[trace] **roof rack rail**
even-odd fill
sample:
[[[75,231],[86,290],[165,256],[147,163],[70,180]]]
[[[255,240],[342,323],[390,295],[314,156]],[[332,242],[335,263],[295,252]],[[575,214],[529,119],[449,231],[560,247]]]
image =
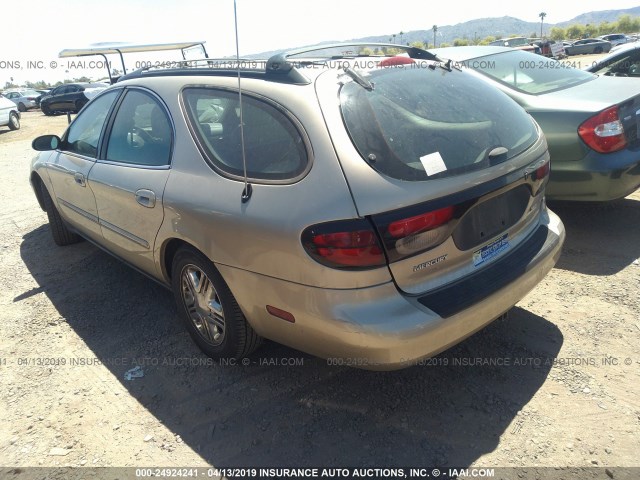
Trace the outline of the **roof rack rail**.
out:
[[[396,55],[398,50],[408,54],[409,58],[436,61],[444,64],[446,62],[429,51],[416,47],[384,43],[350,42],[344,42],[342,43],[334,43],[307,47],[273,55],[266,62],[266,72],[272,75],[281,74],[291,75],[291,72],[297,71],[295,66],[305,66],[315,64],[321,64],[332,60],[370,57],[371,55],[364,55],[359,52],[364,48],[371,48],[378,49],[385,53],[384,55],[374,55],[374,57],[383,57],[391,55]],[[341,49],[340,54],[320,55],[308,55],[308,54],[332,49],[335,50]],[[303,57],[297,61],[294,57]],[[393,53],[386,53],[389,49]],[[343,50],[348,47],[351,50]]]
[[[123,81],[128,79],[155,76],[181,76],[194,75],[237,76],[239,70],[242,77],[262,79],[283,83],[306,85],[312,82],[291,64],[287,62],[282,62],[282,69],[271,60],[243,58],[239,59],[228,57],[226,58],[212,58],[167,62],[161,63],[155,66],[144,67],[121,77],[118,81]]]
[[[355,42],[342,42],[313,46],[293,50],[280,54],[286,59],[296,56],[302,56],[314,52],[333,49],[343,49],[339,55],[320,56],[319,60],[328,60],[346,58],[354,58],[366,56],[352,50],[344,50],[345,47],[356,47],[359,51],[363,48],[370,47],[379,49],[384,52],[388,49],[397,50],[401,50],[411,58],[427,60],[442,61],[438,56],[426,50],[413,46],[385,43]],[[384,55],[374,55],[377,56],[386,56]]]

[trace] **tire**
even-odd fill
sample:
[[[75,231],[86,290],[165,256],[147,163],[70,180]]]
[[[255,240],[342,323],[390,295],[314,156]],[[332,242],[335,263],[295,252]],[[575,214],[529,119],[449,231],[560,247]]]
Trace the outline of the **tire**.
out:
[[[599,54],[603,52],[603,48],[601,47],[596,47],[594,50],[594,54]]]
[[[47,106],[43,105],[41,105],[41,110],[44,115],[48,116],[52,116],[53,114],[53,113]]]
[[[76,243],[82,240],[80,236],[70,231],[64,221],[61,217],[50,196],[44,184],[41,184],[41,189],[43,204],[47,213],[53,239],[58,246],[64,246]]]
[[[172,265],[172,287],[179,314],[193,340],[205,354],[213,358],[227,358],[240,359],[250,354],[261,344],[261,337],[256,334],[244,316],[228,286],[211,261],[199,252],[191,248],[183,247],[175,255]]]
[[[20,120],[18,116],[15,112],[11,112],[9,118],[9,123],[8,125],[9,129],[14,131],[20,129]]]
[[[26,112],[27,110],[25,106],[21,101],[18,105],[18,110],[21,112]]]

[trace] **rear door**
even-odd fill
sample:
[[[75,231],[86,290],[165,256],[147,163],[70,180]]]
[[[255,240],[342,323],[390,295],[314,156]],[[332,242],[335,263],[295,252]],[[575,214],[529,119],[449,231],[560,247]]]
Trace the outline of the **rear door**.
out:
[[[112,90],[99,98],[87,109],[78,115],[65,134],[60,148],[50,156],[47,162],[47,170],[53,186],[55,198],[60,212],[69,222],[87,236],[99,240],[102,236],[98,221],[98,214],[93,193],[87,182],[90,171],[95,164],[100,142],[109,113],[121,90]]]
[[[173,140],[173,129],[167,110],[160,99],[147,89],[129,88],[119,104],[98,162],[90,172],[89,183],[95,197],[105,247],[133,265],[149,273],[155,273],[153,254],[154,241],[163,219],[162,197],[169,174]]]

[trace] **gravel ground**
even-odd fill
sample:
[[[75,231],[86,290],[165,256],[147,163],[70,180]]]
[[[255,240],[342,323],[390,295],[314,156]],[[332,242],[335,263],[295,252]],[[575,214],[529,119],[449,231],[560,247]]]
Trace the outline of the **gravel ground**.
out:
[[[54,246],[44,212],[39,209],[28,182],[31,138],[42,133],[63,133],[66,117],[45,117],[38,111],[24,114],[21,131],[0,130],[0,407],[0,477],[14,478],[16,467],[42,466],[293,467],[427,466],[488,467],[607,467],[606,478],[620,478],[621,467],[639,466],[640,436],[640,352],[640,191],[611,206],[552,205],[566,223],[567,239],[559,265],[503,319],[425,364],[397,372],[376,373],[337,366],[270,342],[252,356],[248,365],[223,365],[203,357],[180,326],[170,293],[86,242],[64,248]],[[127,380],[124,374],[139,365],[144,376]]]

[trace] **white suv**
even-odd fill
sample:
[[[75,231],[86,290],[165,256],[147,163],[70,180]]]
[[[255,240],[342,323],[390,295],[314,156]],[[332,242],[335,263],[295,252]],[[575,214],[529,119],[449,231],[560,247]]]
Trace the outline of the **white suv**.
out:
[[[605,40],[609,42],[614,46],[627,43],[629,40],[627,36],[623,34],[607,34],[609,35],[604,35],[597,38],[604,40]]]

